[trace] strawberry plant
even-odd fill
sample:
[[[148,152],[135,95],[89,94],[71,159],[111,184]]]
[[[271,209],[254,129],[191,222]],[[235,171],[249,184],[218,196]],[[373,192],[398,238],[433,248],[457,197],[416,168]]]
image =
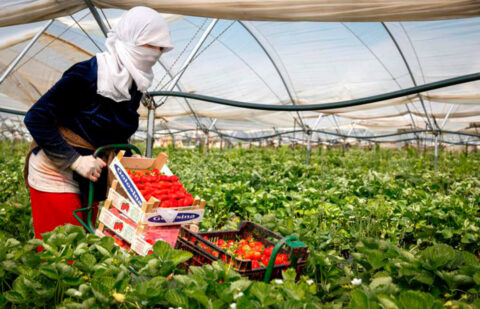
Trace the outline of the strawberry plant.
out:
[[[189,253],[173,249],[163,242],[157,242],[151,255],[143,257],[126,254],[113,244],[120,239],[87,235],[80,227],[64,226],[44,235],[44,240],[33,240],[28,192],[23,185],[22,172],[23,146],[17,145],[12,154],[9,147],[0,147],[0,301],[0,306],[10,308],[54,307],[63,308],[299,308],[476,308],[480,306],[480,267],[478,262],[480,238],[478,210],[480,198],[479,154],[440,153],[438,172],[433,170],[431,154],[380,149],[376,152],[362,151],[312,151],[311,166],[304,166],[304,149],[234,149],[222,151],[210,149],[208,161],[197,151],[167,149],[170,167],[182,181],[182,187],[188,194],[203,196],[208,202],[201,230],[236,229],[241,220],[253,221],[281,235],[295,235],[309,247],[310,253],[303,276],[296,283],[294,270],[283,271],[283,278],[273,280],[269,283],[255,282],[242,277],[229,265],[221,262],[185,270],[178,265],[190,258]],[[230,253],[264,264],[255,252],[265,256],[270,248],[257,246],[254,241],[237,239],[229,244]],[[154,181],[169,183],[173,186],[178,180],[173,178]],[[225,249],[228,243],[215,240],[216,245]],[[37,246],[45,247],[45,251],[37,252]],[[170,194],[167,200],[181,198]]]

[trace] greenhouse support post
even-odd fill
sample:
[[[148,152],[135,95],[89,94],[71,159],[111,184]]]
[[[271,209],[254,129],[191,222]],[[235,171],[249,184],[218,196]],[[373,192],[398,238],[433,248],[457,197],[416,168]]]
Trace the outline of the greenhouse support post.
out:
[[[434,170],[437,170],[438,160],[438,132],[435,133],[434,146]],[[454,105],[452,104],[449,109],[445,117],[440,126],[440,130],[443,130],[450,115],[453,109]]]
[[[245,29],[258,44],[268,58],[275,69],[283,84],[292,104],[295,105],[297,100],[294,97],[295,92],[288,72],[284,66],[282,62],[275,51],[275,50],[263,36],[259,30],[249,21],[238,21],[241,26]],[[296,113],[298,117],[300,126],[305,130],[305,124],[299,112]]]
[[[321,112],[320,114],[317,118],[313,128],[313,130],[309,130],[306,131],[307,137],[307,142],[306,149],[307,147],[306,160],[306,166],[308,167],[310,163],[311,149],[311,141],[313,134],[313,132],[312,131],[316,130],[320,121],[323,116],[323,115]]]
[[[443,121],[442,122],[441,126],[440,124],[440,129],[443,130],[445,126],[448,119],[449,118],[454,106],[453,104],[452,104],[449,109]]]
[[[147,130],[146,151],[146,157],[147,157],[151,158],[153,154],[154,132],[155,123],[154,125],[155,118],[155,107],[154,103],[151,103],[148,109],[147,124]]]
[[[197,53],[218,21],[219,20],[214,18],[203,34],[187,58],[179,71],[180,73],[173,78],[167,87],[167,91],[172,91],[182,76],[186,69],[192,61],[194,57]],[[147,148],[146,152],[148,157],[150,157],[153,151],[153,137],[155,113],[155,108],[163,104],[168,97],[163,97],[158,103],[154,103],[153,110],[148,112],[147,132],[151,132],[151,134],[147,134]]]
[[[104,24],[102,19],[97,10],[91,1],[92,0],[84,0],[88,8],[96,21],[105,37],[107,37],[108,31],[109,31],[105,24]]]
[[[211,32],[218,21],[218,19],[213,19],[207,28],[203,33],[199,40],[190,53],[184,63],[180,69],[178,74],[171,80],[167,87],[166,91],[171,91],[173,90],[184,73],[193,60],[193,59],[201,47],[208,37]],[[163,104],[167,98],[165,95],[157,104],[157,107]]]
[[[206,137],[206,140],[205,155],[208,160],[209,144],[209,139],[210,133],[209,133],[215,125],[217,119],[213,119],[215,120],[213,121],[208,129],[205,133]]]
[[[306,147],[307,147],[306,162],[306,166],[308,167],[310,163],[311,147],[311,132],[308,136],[308,139]]]
[[[4,81],[13,70],[20,61],[26,54],[40,37],[49,27],[54,21],[54,19],[51,19],[40,29],[24,48],[10,64],[0,78],[0,85]]]
[[[412,82],[416,88],[417,84],[412,71],[401,48],[398,43],[396,39],[391,32],[387,26],[384,22],[380,22],[388,34],[394,44],[402,59],[404,63],[412,81]],[[427,112],[423,98],[420,94],[417,94],[418,99],[419,99],[424,112],[431,130],[433,131],[434,129],[432,122]],[[415,126],[414,122],[413,125]],[[413,117],[412,120],[413,122]]]

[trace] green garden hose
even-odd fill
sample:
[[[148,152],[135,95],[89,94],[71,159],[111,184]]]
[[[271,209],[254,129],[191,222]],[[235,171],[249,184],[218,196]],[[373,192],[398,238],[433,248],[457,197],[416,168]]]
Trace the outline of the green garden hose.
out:
[[[264,282],[268,283],[270,280],[277,255],[281,248],[284,244],[293,249],[303,247],[306,245],[303,242],[299,241],[297,237],[293,235],[291,235],[283,238],[278,241],[273,248],[272,252],[266,271],[264,278]],[[292,255],[291,258],[291,267],[295,267],[297,262],[298,256]]]

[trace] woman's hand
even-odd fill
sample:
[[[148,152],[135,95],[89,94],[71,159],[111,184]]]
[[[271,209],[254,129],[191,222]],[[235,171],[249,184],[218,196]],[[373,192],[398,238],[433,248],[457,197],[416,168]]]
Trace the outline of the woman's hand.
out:
[[[100,176],[102,169],[107,165],[102,159],[93,157],[92,155],[88,156],[80,156],[71,166],[72,169],[82,176],[94,182],[96,182]]]

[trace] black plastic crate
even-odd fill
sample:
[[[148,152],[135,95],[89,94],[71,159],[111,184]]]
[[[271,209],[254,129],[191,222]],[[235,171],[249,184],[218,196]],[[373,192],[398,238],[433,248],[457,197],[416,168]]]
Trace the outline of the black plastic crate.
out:
[[[186,262],[184,266],[200,266],[205,264],[209,264],[217,260],[222,260],[227,263],[231,263],[234,269],[242,275],[252,280],[263,280],[266,272],[267,267],[261,267],[252,269],[252,260],[241,260],[232,256],[217,246],[211,241],[215,241],[220,238],[226,240],[251,237],[257,241],[259,241],[266,247],[273,246],[283,237],[255,223],[247,221],[242,221],[238,230],[228,231],[201,232],[195,233],[184,227],[181,228],[176,245],[176,249],[188,251],[193,254],[193,258]],[[287,254],[291,265],[274,265],[271,278],[281,278],[282,271],[294,264],[298,276],[302,273],[307,261],[309,252],[307,246],[304,245],[296,248],[292,248],[285,246],[280,249],[279,254]],[[208,237],[208,241],[203,238]],[[208,252],[205,248],[208,247]]]

